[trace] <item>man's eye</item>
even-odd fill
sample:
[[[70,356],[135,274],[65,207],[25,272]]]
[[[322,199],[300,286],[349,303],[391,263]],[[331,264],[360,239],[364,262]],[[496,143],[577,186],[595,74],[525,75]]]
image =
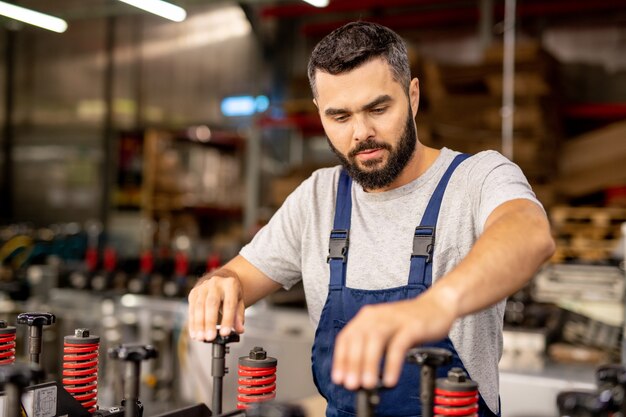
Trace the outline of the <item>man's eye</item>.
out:
[[[377,114],[381,114],[385,112],[386,108],[384,107],[379,107],[377,108],[373,108],[371,111],[372,113]]]
[[[333,118],[338,122],[345,122],[348,118],[348,116],[346,115],[340,115]]]

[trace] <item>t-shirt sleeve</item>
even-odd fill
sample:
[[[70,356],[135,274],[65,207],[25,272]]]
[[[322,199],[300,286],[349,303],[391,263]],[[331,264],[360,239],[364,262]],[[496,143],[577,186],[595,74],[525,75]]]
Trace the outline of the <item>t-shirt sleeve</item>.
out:
[[[486,151],[475,155],[472,159],[476,158],[470,171],[468,180],[470,184],[469,190],[474,190],[472,198],[474,209],[474,213],[478,221],[479,232],[481,234],[488,217],[497,207],[506,202],[516,199],[527,199],[535,202],[543,211],[543,207],[536,197],[524,174],[518,166],[496,151]]]
[[[301,247],[302,235],[307,213],[307,197],[311,195],[310,178],[299,185],[285,201],[265,226],[261,228],[251,241],[241,249],[239,254],[271,279],[282,285],[285,289],[289,289],[301,279]]]

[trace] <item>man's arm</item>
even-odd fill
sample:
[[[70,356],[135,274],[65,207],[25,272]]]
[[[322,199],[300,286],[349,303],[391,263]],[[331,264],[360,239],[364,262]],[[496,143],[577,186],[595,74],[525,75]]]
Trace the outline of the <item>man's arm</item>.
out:
[[[238,333],[244,332],[244,313],[245,307],[249,306],[281,288],[280,284],[272,280],[255,267],[242,256],[238,255],[218,270],[201,278],[189,294],[189,332],[191,337],[198,340],[213,340],[216,336],[216,325],[220,324],[220,335],[227,336],[233,328]],[[221,313],[221,321],[218,323],[218,318]]]
[[[539,206],[530,200],[518,199],[501,204],[493,211],[486,221],[483,233],[466,257],[458,264],[456,268],[440,279],[427,291],[415,299],[363,307],[337,337],[333,362],[332,381],[353,390],[359,387],[373,388],[378,380],[379,365],[382,357],[386,357],[383,382],[386,386],[393,386],[397,383],[407,351],[414,346],[446,337],[455,319],[484,309],[498,302],[523,287],[533,276],[542,263],[550,257],[554,250],[554,243],[546,216]]]

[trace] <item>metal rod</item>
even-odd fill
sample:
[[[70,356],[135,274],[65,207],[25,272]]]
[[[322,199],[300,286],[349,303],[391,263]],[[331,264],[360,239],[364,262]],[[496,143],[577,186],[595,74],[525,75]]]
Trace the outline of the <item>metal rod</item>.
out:
[[[103,182],[102,199],[100,209],[100,219],[105,231],[108,231],[108,222],[110,203],[111,199],[113,155],[114,150],[113,137],[114,120],[113,113],[114,63],[115,36],[116,24],[116,16],[108,16],[105,22],[105,45],[104,49],[105,57],[105,67],[103,85],[103,99],[105,107],[101,148],[103,153],[103,158],[101,168]]]
[[[502,154],[511,160],[514,158],[513,143],[513,138],[514,96],[515,56],[515,28],[516,0],[505,0],[504,29],[503,64],[503,91],[501,115],[502,117]]]
[[[135,112],[134,129],[141,129],[143,126],[143,105],[144,101],[143,86],[143,57],[142,52],[143,30],[143,15],[136,15],[133,20],[133,29],[132,36],[134,60],[133,67],[133,76],[135,100]]]
[[[622,339],[621,362],[622,366],[626,366],[626,308],[624,308],[624,321]],[[626,279],[626,221],[621,226],[621,232],[623,245],[623,271]],[[623,303],[626,307],[626,291],[622,296]],[[626,399],[623,404],[626,406]]]
[[[480,0],[479,36],[481,47],[484,49],[491,45],[492,40],[493,28],[493,0]]]
[[[29,357],[31,363],[39,364],[42,348],[42,326],[32,325],[29,329]]]
[[[375,412],[376,408],[379,403],[380,398],[376,389],[369,390],[367,389],[362,389],[357,392],[357,402],[356,407],[357,417],[375,417]]]
[[[124,417],[137,417],[137,405],[139,400],[140,378],[140,368],[141,362],[137,361],[128,361],[126,364],[126,371],[124,388],[125,410]]]
[[[246,171],[245,175],[246,181],[246,192],[244,210],[244,231],[246,238],[253,233],[254,226],[258,220],[260,177],[261,166],[260,165],[262,148],[261,143],[262,139],[260,129],[255,123],[254,118],[248,130],[246,148]]]
[[[3,415],[9,417],[22,417],[21,409],[21,405],[22,389],[15,384],[6,384],[5,389],[6,398],[5,403],[5,407]]]
[[[0,202],[0,218],[9,221],[13,219],[13,206],[14,190],[13,178],[14,174],[13,163],[13,154],[15,135],[14,125],[15,83],[15,53],[16,33],[11,27],[5,31],[5,37],[6,41],[4,55],[5,64],[4,101],[4,119],[2,149],[2,172],[0,176]]]
[[[421,386],[420,399],[422,407],[422,417],[433,417],[434,396],[435,371],[434,367],[424,364],[423,363],[421,370]]]
[[[212,373],[213,381],[212,404],[212,410],[213,414],[221,414],[222,410],[222,402],[223,380],[225,373],[225,344],[214,343],[212,349]]]

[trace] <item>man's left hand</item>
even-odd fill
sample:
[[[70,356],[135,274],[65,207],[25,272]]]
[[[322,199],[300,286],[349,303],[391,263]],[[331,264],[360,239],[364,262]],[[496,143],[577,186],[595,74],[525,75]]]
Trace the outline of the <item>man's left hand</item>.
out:
[[[336,384],[342,384],[346,389],[354,390],[360,387],[367,388],[375,388],[379,378],[381,360],[385,357],[385,366],[383,376],[383,384],[388,387],[396,386],[400,375],[407,351],[418,344],[440,340],[447,336],[454,321],[457,317],[454,299],[438,292],[434,287],[417,298],[396,302],[364,306],[337,336],[333,358],[332,381]]]

